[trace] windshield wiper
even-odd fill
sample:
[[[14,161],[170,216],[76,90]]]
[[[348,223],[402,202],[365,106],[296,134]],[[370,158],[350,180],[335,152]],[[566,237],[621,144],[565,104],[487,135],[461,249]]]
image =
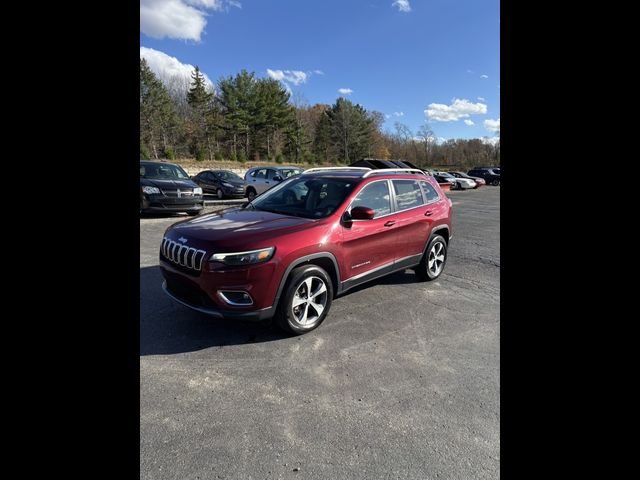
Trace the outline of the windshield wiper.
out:
[[[291,216],[305,218],[309,218],[299,213],[298,213],[283,211],[271,209],[259,208],[259,210],[260,210],[276,214],[287,216]]]

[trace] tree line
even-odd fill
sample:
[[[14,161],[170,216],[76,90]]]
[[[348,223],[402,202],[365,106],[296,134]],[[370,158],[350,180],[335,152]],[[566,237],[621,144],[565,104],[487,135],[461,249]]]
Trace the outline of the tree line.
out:
[[[152,72],[145,59],[140,60],[140,156],[144,159],[161,159],[194,158],[198,160],[268,161],[316,164],[348,164],[363,158],[404,159],[421,166],[469,166],[483,164],[500,164],[499,142],[493,145],[478,139],[460,139],[437,142],[435,132],[425,123],[415,134],[407,125],[396,123],[393,131],[383,131],[384,113],[371,111],[340,96],[333,105],[319,104],[311,106],[298,97],[293,98],[279,81],[269,78],[259,78],[244,69],[236,75],[220,79],[213,88],[208,87],[201,71],[195,66],[190,83],[174,81],[167,86]]]

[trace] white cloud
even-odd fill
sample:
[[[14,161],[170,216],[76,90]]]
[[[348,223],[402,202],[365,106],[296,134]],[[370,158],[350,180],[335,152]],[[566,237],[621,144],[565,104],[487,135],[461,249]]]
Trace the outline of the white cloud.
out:
[[[177,79],[182,81],[186,79],[189,85],[191,81],[191,77],[192,73],[195,68],[193,65],[181,63],[177,58],[170,56],[163,52],[145,47],[140,47],[140,58],[144,58],[147,62],[150,68],[165,85],[169,85]],[[203,73],[207,86],[213,90],[213,84],[207,75]]]
[[[219,11],[225,9],[227,5],[241,8],[240,2],[236,0],[140,0],[140,30],[146,35],[153,38],[168,38],[200,41],[202,33],[207,23],[206,18],[208,11]]]
[[[486,114],[487,110],[487,105],[482,103],[472,103],[466,99],[453,99],[452,104],[449,105],[433,103],[428,105],[428,108],[424,112],[430,120],[443,122],[456,121],[463,118],[467,118],[473,114]]]
[[[485,98],[481,97],[477,97],[478,100],[484,102],[485,100]]]
[[[473,74],[475,72],[469,69],[467,69],[467,73]]]
[[[482,137],[481,141],[485,144],[489,144],[494,146],[501,141],[499,136],[495,136],[493,137]]]
[[[494,132],[499,132],[500,130],[500,117],[496,120],[488,119],[483,122],[484,127],[488,130]]]
[[[324,72],[321,70],[313,70],[313,73],[320,75],[324,75]]]
[[[401,117],[404,116],[404,112],[394,112],[393,115],[397,117]]]
[[[389,114],[385,114],[385,118],[387,119],[391,118],[391,115]]]
[[[353,91],[353,90],[349,88],[342,88],[338,89],[339,94],[348,95],[354,92]]]
[[[471,126],[476,124],[471,120],[467,119],[466,120],[465,118],[464,122],[467,126]]]
[[[302,83],[306,83],[308,78],[308,74],[303,71],[291,70],[275,70],[267,69],[267,74],[270,78],[288,83],[291,83],[297,86]]]
[[[480,76],[480,78],[487,79],[488,79],[488,75],[484,74]]]
[[[410,0],[397,0],[393,1],[392,6],[394,6],[398,7],[398,10],[402,12],[409,12],[411,11],[411,7],[409,1]]]

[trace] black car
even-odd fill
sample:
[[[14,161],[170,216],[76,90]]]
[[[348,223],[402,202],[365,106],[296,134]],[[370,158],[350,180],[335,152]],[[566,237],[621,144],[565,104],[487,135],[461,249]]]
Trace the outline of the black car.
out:
[[[492,168],[476,168],[478,169],[473,169],[467,172],[467,174],[474,177],[478,177],[482,178],[489,184],[496,186],[500,186],[500,176],[499,171],[497,172]]]
[[[140,161],[140,213],[155,212],[185,212],[191,215],[197,215],[203,209],[204,205],[202,188],[192,181],[184,170],[179,166],[171,163],[147,161]]]
[[[245,196],[244,189],[244,179],[231,171],[223,170],[205,170],[192,177],[193,181],[203,188],[204,193],[215,193],[220,200],[226,197],[237,197],[241,198]]]

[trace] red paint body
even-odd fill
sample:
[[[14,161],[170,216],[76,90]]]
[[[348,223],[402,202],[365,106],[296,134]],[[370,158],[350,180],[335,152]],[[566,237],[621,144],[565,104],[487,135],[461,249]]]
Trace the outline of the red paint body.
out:
[[[160,256],[160,267],[165,278],[206,294],[213,307],[228,311],[253,311],[275,307],[276,297],[288,266],[302,257],[320,252],[328,252],[335,258],[339,272],[339,284],[401,258],[422,254],[433,228],[445,224],[451,236],[451,203],[433,177],[408,174],[377,174],[362,180],[334,213],[324,219],[307,219],[247,209],[234,208],[184,221],[171,226],[164,236],[170,240],[187,239],[187,246],[206,251],[201,272],[188,272]],[[344,222],[343,215],[353,199],[366,184],[384,179],[404,179],[430,182],[441,198],[433,203],[389,214],[377,219]],[[274,257],[265,263],[245,266],[230,266],[206,260],[214,253],[249,251],[274,246]],[[253,300],[253,306],[229,306],[216,294],[219,289],[242,290],[249,292]]]

